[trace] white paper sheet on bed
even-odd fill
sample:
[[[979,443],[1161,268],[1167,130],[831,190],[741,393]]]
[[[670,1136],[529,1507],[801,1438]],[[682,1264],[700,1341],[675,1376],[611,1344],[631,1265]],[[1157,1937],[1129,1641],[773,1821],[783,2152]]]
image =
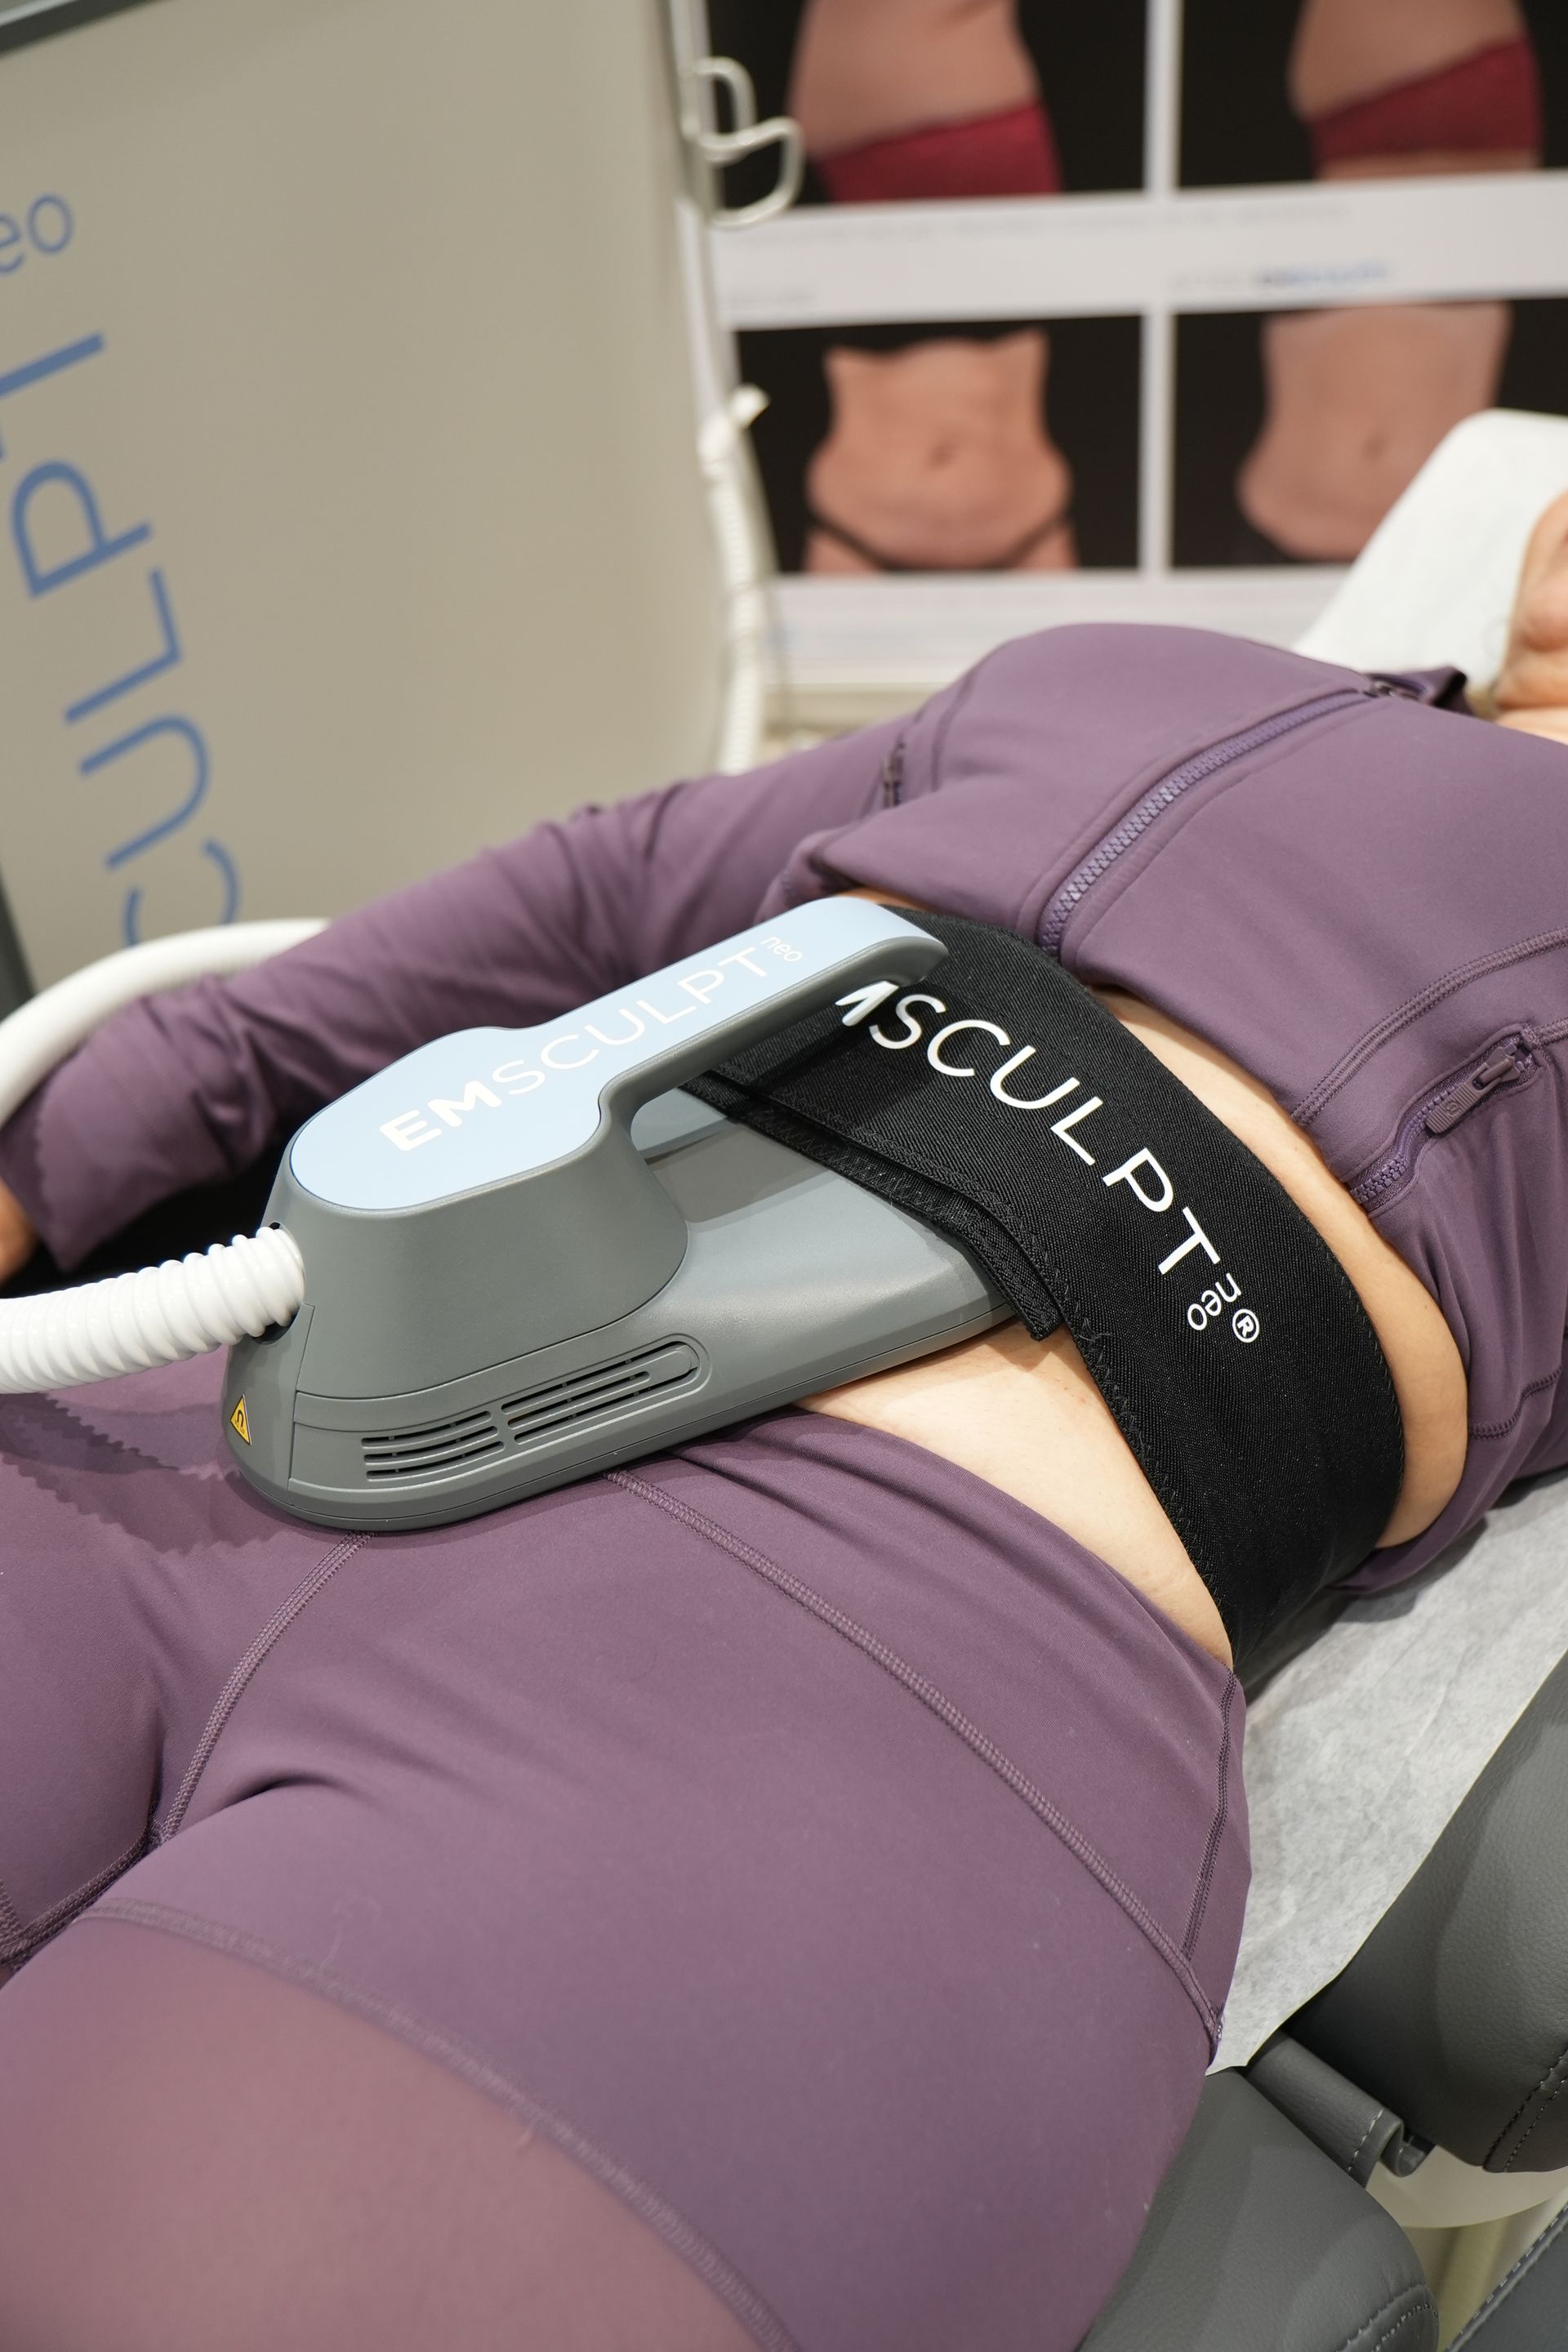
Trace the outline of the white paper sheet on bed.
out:
[[[1410,1585],[1352,1603],[1328,1632],[1273,1679],[1249,1711],[1244,1754],[1255,1873],[1217,2065],[1244,2064],[1279,2025],[1344,1966],[1425,1858],[1486,1762],[1568,1647],[1568,1474],[1559,1474],[1506,1497],[1479,1529]]]

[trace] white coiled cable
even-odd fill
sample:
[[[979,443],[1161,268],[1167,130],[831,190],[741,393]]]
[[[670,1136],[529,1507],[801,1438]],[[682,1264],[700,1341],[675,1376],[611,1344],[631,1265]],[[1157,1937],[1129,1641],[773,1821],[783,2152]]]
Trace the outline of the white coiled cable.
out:
[[[277,1227],[163,1265],[70,1289],[0,1302],[0,1392],[13,1393],[79,1384],[197,1356],[290,1321],[303,1299],[306,1276],[298,1244]],[[131,1002],[211,973],[236,971],[314,935],[321,923],[302,920],[226,926],[146,943],[104,959],[40,993],[0,1024],[0,1125],[41,1080],[110,1014]]]
[[[290,1322],[304,1297],[304,1262],[293,1237],[279,1226],[152,1267],[55,1293],[0,1302],[0,1392],[14,1393],[76,1385],[184,1360]]]

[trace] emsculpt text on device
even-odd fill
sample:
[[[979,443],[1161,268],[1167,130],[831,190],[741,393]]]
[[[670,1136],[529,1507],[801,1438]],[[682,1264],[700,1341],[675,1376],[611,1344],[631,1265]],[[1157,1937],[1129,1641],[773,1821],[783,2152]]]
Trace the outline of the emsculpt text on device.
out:
[[[940,945],[890,910],[858,899],[820,901],[718,944],[706,955],[674,965],[574,1011],[556,1024],[523,1031],[481,1027],[458,1032],[409,1054],[317,1115],[299,1132],[289,1155],[293,1177],[304,1189],[347,1210],[409,1209],[535,1171],[585,1150],[606,1119],[627,1118],[643,1102],[826,1000],[823,992],[852,986],[857,978],[915,978],[941,956]]]
[[[954,1244],[784,1147],[724,1119],[677,1089],[725,1057],[819,1009],[877,1003],[942,961],[942,943],[893,909],[840,897],[798,908],[531,1030],[468,1029],[416,1050],[313,1117],[288,1150],[267,1211],[303,1258],[304,1299],[290,1323],[234,1348],[224,1393],[229,1445],[247,1478],[288,1508],[331,1525],[418,1526],[480,1512],[985,1328],[1005,1310],[994,1288]]]

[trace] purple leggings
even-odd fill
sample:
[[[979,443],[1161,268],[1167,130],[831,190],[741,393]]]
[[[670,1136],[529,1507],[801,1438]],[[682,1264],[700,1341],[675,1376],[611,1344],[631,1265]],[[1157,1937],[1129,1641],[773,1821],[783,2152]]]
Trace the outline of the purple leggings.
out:
[[[272,1512],[226,1468],[216,1433],[216,1366],[205,1362],[69,1395],[0,1400],[0,1963],[18,1969],[0,1996],[0,2335],[7,2352],[399,2351],[419,2346],[828,2352],[1069,2352],[1110,2290],[1194,2106],[1239,1933],[1247,1873],[1237,1685],[1104,1564],[1008,1496],[904,1442],[799,1412],[780,1414],[622,1473],[431,1534],[339,1539]]]

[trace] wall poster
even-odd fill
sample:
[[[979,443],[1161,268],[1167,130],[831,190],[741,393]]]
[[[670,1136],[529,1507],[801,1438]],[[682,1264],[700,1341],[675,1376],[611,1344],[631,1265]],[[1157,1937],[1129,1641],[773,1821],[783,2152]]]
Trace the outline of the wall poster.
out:
[[[921,688],[1016,630],[1079,615],[1188,619],[1289,640],[1307,626],[1388,508],[1453,423],[1490,404],[1568,413],[1568,10],[1550,0],[707,0],[712,47],[748,66],[762,110],[794,113],[805,135],[807,185],[793,214],[716,246],[717,284],[746,378],[769,396],[754,436],[779,551],[785,659],[806,699]]]

